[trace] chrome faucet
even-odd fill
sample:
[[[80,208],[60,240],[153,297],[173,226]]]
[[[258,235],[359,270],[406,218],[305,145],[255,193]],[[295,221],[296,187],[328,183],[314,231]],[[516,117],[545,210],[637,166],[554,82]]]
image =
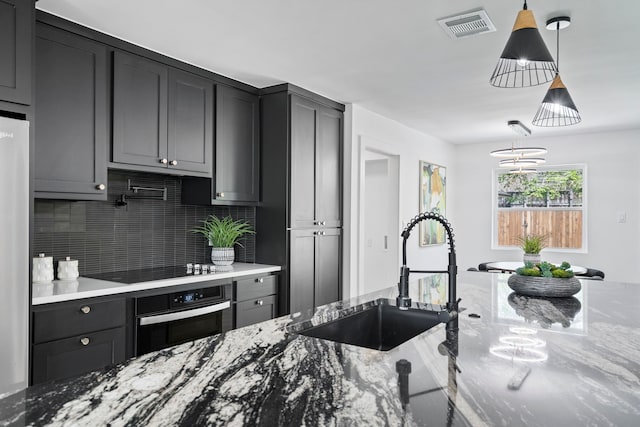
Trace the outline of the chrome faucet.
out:
[[[434,212],[424,212],[413,218],[402,232],[401,237],[403,238],[402,257],[402,265],[400,271],[400,277],[398,285],[399,294],[396,300],[398,308],[403,309],[408,309],[413,302],[409,296],[409,275],[411,272],[420,273],[447,273],[449,278],[448,291],[448,300],[446,307],[452,318],[457,316],[459,300],[456,300],[456,290],[457,286],[456,281],[457,270],[454,240],[454,235],[450,223],[441,214]],[[415,270],[411,271],[407,265],[407,260],[406,249],[407,241],[412,229],[419,223],[426,220],[433,220],[439,222],[445,229],[449,243],[448,266],[447,270]]]

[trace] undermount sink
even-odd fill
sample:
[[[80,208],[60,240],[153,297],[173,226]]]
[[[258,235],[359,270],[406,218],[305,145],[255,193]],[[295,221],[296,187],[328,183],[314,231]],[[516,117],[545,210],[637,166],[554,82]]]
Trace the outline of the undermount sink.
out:
[[[440,311],[434,311],[412,308],[404,310],[398,309],[392,301],[384,299],[378,299],[374,305],[332,321],[297,331],[297,334],[368,348],[384,351],[390,350],[441,323],[447,320],[442,318],[448,313]]]

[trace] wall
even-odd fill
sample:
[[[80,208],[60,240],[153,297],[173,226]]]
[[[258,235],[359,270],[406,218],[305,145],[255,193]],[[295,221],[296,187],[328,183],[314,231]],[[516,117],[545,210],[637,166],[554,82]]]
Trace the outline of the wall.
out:
[[[549,165],[583,163],[587,165],[587,228],[588,253],[555,253],[545,249],[543,253],[575,264],[599,269],[605,272],[606,280],[638,282],[640,278],[640,189],[640,130],[614,132],[549,138],[532,138],[525,141],[530,145],[546,147],[550,152],[545,156]],[[491,250],[492,180],[492,169],[496,168],[498,161],[487,154],[492,150],[503,148],[510,143],[501,143],[461,145],[455,147],[455,176],[452,193],[456,209],[454,224],[458,246],[458,264],[461,270],[470,267],[476,267],[479,262],[498,260],[521,260],[520,249]],[[617,223],[617,212],[626,212],[626,223]]]
[[[210,263],[210,249],[204,238],[189,231],[211,214],[222,216],[230,215],[235,219],[242,219],[255,226],[255,207],[194,206],[181,204],[181,181],[179,177],[122,171],[109,171],[108,182],[108,201],[75,201],[39,199],[35,200],[33,256],[42,253],[53,256],[55,262],[68,256],[79,261],[80,274],[86,274],[166,266],[184,265],[188,262]],[[167,188],[167,201],[157,200],[129,200],[127,207],[116,207],[115,201],[121,194],[126,193],[128,178],[135,185]],[[236,247],[236,261],[255,262],[255,239],[252,235],[243,242],[244,248]]]
[[[354,296],[358,294],[359,277],[364,277],[363,272],[358,270],[359,238],[359,201],[361,177],[364,173],[360,161],[361,145],[365,145],[385,153],[400,156],[400,192],[399,196],[400,220],[397,231],[397,239],[400,240],[400,233],[408,221],[419,213],[419,161],[424,160],[447,167],[447,174],[449,178],[455,175],[454,156],[454,147],[437,139],[421,133],[394,121],[369,111],[358,105],[348,105],[345,114],[345,132],[344,251],[344,297]],[[416,226],[407,243],[407,256],[409,267],[416,269],[443,268],[447,263],[447,248],[443,245],[424,247],[418,247],[418,230]],[[448,178],[447,215],[456,230],[455,206],[450,185],[453,181]],[[398,272],[401,261],[401,247],[398,259]]]

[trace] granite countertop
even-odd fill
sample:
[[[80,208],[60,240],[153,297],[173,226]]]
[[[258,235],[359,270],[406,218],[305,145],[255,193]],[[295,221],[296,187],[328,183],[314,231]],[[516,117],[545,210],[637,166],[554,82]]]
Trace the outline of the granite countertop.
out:
[[[36,305],[109,295],[140,291],[213,280],[225,279],[280,271],[282,267],[272,265],[236,262],[232,265],[227,267],[220,267],[214,272],[206,274],[192,275],[181,277],[146,281],[135,283],[124,283],[85,277],[80,277],[76,280],[65,281],[57,280],[46,284],[34,283],[32,290],[32,305]]]
[[[459,335],[446,337],[443,323],[391,350],[384,352],[297,335],[288,331],[301,322],[317,323],[381,297],[396,298],[396,288],[321,307],[312,313],[297,313],[132,359],[117,366],[69,380],[36,386],[0,400],[0,423],[26,425],[378,425],[615,426],[637,426],[640,419],[640,285],[583,280],[583,290],[574,297],[560,302],[516,296],[507,286],[508,275],[466,272],[458,275],[458,292],[463,310],[459,317]],[[414,301],[441,303],[444,293],[441,277],[435,274],[410,285]],[[518,389],[507,387],[521,370],[530,371]]]

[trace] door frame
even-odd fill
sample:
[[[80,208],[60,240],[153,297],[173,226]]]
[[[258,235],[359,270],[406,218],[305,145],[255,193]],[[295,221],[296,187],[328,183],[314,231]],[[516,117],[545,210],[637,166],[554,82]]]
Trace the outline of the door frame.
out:
[[[364,209],[365,205],[365,151],[371,151],[389,157],[396,158],[398,163],[396,168],[397,178],[396,204],[397,208],[392,219],[398,228],[398,238],[400,234],[400,153],[395,149],[393,145],[368,136],[358,135],[358,172],[357,217],[357,249],[356,286],[351,285],[351,296],[362,295],[364,291],[364,269],[365,239],[364,223],[365,217]],[[398,272],[400,265],[399,245],[394,251],[390,251],[390,256],[395,256]]]

